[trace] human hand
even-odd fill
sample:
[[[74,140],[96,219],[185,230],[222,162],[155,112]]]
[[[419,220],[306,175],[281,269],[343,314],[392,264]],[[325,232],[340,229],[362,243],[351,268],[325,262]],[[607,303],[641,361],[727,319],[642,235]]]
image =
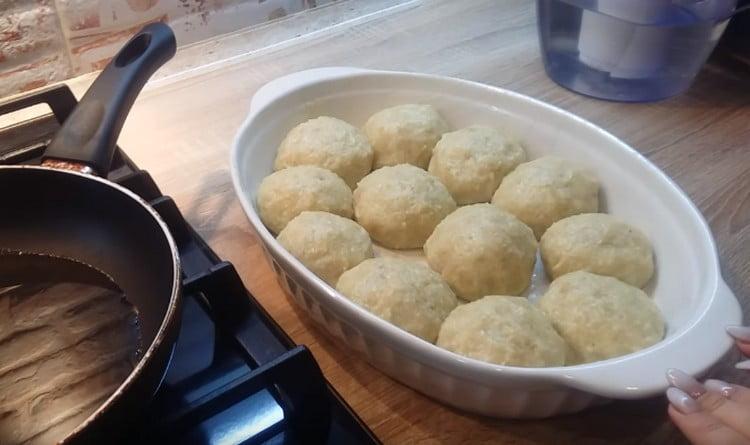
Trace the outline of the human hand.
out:
[[[750,388],[712,379],[701,383],[682,371],[670,368],[666,374],[671,386],[667,391],[667,397],[670,403],[668,411],[670,417],[676,425],[694,445],[720,444],[725,445],[750,445]],[[750,327],[738,326],[727,327],[728,334],[735,338],[737,346],[745,356],[750,356]],[[745,360],[735,365],[739,369],[750,370],[750,360]]]

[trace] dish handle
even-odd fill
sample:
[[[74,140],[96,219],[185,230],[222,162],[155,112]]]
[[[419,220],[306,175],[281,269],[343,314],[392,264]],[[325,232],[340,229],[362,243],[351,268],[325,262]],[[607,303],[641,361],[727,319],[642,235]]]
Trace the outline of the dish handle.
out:
[[[702,375],[728,352],[734,343],[725,331],[724,326],[742,323],[742,309],[733,293],[723,280],[719,279],[717,290],[709,306],[702,317],[681,334],[656,347],[653,351],[644,351],[642,356],[624,357],[620,360],[609,360],[598,365],[588,366],[580,369],[572,368],[562,377],[562,383],[570,387],[608,398],[623,399],[641,398],[655,395],[666,390],[668,386],[665,374],[669,368],[678,368],[691,375],[698,376]]]
[[[254,95],[251,101],[250,108],[250,114],[254,113],[263,108],[291,90],[319,81],[319,80],[345,76],[368,71],[364,69],[352,67],[321,67],[293,73],[275,79],[262,86]]]

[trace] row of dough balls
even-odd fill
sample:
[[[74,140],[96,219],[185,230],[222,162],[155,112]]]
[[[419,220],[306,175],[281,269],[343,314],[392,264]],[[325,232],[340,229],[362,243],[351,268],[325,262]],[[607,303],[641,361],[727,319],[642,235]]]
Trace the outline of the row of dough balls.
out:
[[[518,295],[528,287],[534,266],[537,244],[536,238],[517,211],[503,211],[499,204],[477,204],[456,208],[439,180],[420,169],[409,165],[380,168],[363,179],[353,194],[339,177],[327,170],[311,166],[290,167],[266,177],[259,188],[258,201],[262,220],[272,231],[280,234],[290,221],[304,211],[328,212],[346,218],[355,217],[362,227],[350,223],[348,231],[364,228],[367,234],[382,245],[393,248],[422,247],[430,265],[441,274],[462,299],[469,300],[492,294]],[[640,288],[651,278],[654,268],[650,242],[640,231],[607,214],[585,213],[557,220],[541,237],[541,255],[548,275],[553,279],[566,273],[580,269],[617,278]],[[319,230],[305,245],[306,252],[293,251],[297,257],[307,261],[309,267],[331,285],[335,285],[338,276],[361,260],[359,256],[340,262],[338,269],[314,265],[312,250],[329,251],[331,255],[344,255],[348,251],[330,243],[337,243],[335,236],[324,238]],[[322,221],[329,229],[327,233],[343,225]],[[299,222],[289,231],[309,230]],[[536,160],[520,166],[517,171]],[[593,209],[598,209],[597,197]]]
[[[602,360],[640,350],[657,342],[663,337],[664,325],[658,308],[642,290],[617,279],[587,272],[587,264],[611,266],[609,259],[618,254],[608,246],[573,246],[572,250],[559,252],[566,267],[577,265],[581,268],[556,278],[536,306],[521,297],[490,295],[461,306],[448,281],[458,276],[458,284],[476,285],[477,277],[518,284],[521,291],[526,287],[519,277],[531,272],[536,243],[529,229],[512,216],[490,204],[479,204],[459,208],[439,225],[434,236],[452,232],[451,242],[464,248],[441,253],[456,267],[439,269],[445,264],[429,262],[442,275],[421,262],[389,257],[374,258],[369,234],[352,220],[325,212],[303,212],[289,223],[278,236],[279,242],[315,273],[353,301],[392,324],[439,346],[462,355],[498,364],[522,366],[554,366]],[[483,234],[510,233],[523,234],[522,239],[503,238],[511,245],[529,244],[533,248],[527,252],[511,248],[503,252],[492,250],[503,245],[490,242],[483,248]],[[612,218],[607,215],[592,214],[575,216],[559,222],[559,227],[566,229],[591,217],[597,220]],[[635,261],[622,263],[626,271],[639,264]],[[576,256],[587,251],[592,255],[588,258]],[[461,257],[462,252],[473,254],[469,258]],[[433,237],[429,238],[426,248],[430,248]],[[520,252],[521,259],[510,256]]]
[[[405,104],[383,110],[371,116],[366,123],[362,131],[346,122],[332,117],[324,116],[309,120],[293,128],[280,144],[274,164],[275,170],[301,165],[315,165],[332,171],[344,180],[350,188],[354,189],[359,181],[373,169],[401,164],[409,164],[426,169],[431,158],[433,149],[442,135],[448,131],[448,124],[431,105]]]
[[[324,116],[309,120],[293,128],[280,144],[274,164],[276,172],[299,166],[315,166],[333,172],[355,191],[353,213],[375,240],[385,247],[396,249],[420,248],[439,221],[459,205],[491,201],[512,213],[533,229],[537,239],[555,220],[581,213],[596,212],[598,208],[598,183],[593,175],[561,159],[547,156],[525,164],[526,155],[520,144],[506,139],[498,130],[477,125],[448,133],[448,124],[431,105],[406,104],[382,110],[369,118],[362,131],[339,119]],[[261,218],[276,234],[295,216],[303,210],[324,210],[348,217],[351,202],[340,180],[321,178],[322,173],[315,173],[316,178],[294,178],[312,172],[296,169],[284,174],[277,180],[261,185],[259,203]],[[302,203],[289,202],[289,197],[303,186],[310,186]]]
[[[531,367],[560,366],[594,362],[632,353],[650,346],[661,340],[664,334],[664,323],[658,308],[642,290],[616,279],[583,271],[577,271],[565,275],[553,281],[545,294],[535,304],[522,297],[493,295],[459,306],[448,315],[440,328],[437,345],[458,354],[484,361],[498,364]]]
[[[483,361],[505,365],[531,367],[561,366],[598,361],[631,353],[655,344],[663,337],[664,325],[658,308],[643,291],[613,278],[582,271],[572,272],[554,280],[545,294],[534,304],[523,297],[490,295],[462,305],[443,278],[423,263],[394,257],[368,258],[341,275],[336,287],[339,292],[372,313],[406,331],[449,351]]]
[[[408,164],[427,170],[443,182],[458,205],[489,201],[505,175],[527,159],[521,144],[506,138],[497,130],[481,126],[472,126],[451,132],[445,120],[431,105],[405,104],[381,110],[369,118],[361,130],[342,120],[326,116],[316,117],[296,126],[288,133],[279,146],[274,165],[276,171],[299,165],[313,165],[335,172],[352,189],[371,171],[382,167]]]
[[[352,198],[347,195],[348,186],[336,175],[317,167],[291,167],[273,174],[262,184],[258,199],[262,218],[272,231],[280,232],[279,241],[314,272],[333,286],[340,273],[373,256],[368,235],[391,248],[420,247],[428,237],[435,238],[435,254],[430,262],[463,298],[471,300],[493,292],[517,295],[527,287],[533,266],[536,241],[526,226],[511,215],[489,205],[465,207],[453,213],[456,206],[442,183],[422,170],[406,165],[379,169],[360,182]],[[593,176],[557,158],[541,158],[522,165],[494,192],[493,202],[513,212],[534,228],[538,236],[558,218],[598,207],[598,184]],[[617,247],[627,247],[639,233],[605,215],[582,215],[579,221],[563,224],[549,244],[542,238],[542,252],[549,275],[554,278],[568,271],[587,268],[605,274],[625,270],[641,276],[633,280],[647,281],[653,270],[650,247],[644,236],[635,243],[641,251],[625,255],[625,268],[619,268]],[[371,286],[376,294],[358,299],[354,290],[339,286],[340,291],[378,315],[429,341],[435,341],[440,323],[457,303],[445,297],[420,297],[416,290],[445,289],[446,282],[439,286],[416,285],[410,292],[388,291],[387,286],[399,280],[386,280],[385,286]],[[479,126],[443,135],[430,162],[430,172],[434,165],[451,166],[454,172],[472,172],[493,162],[474,163],[473,169],[460,164],[461,158],[471,166],[484,147],[509,154],[497,132]],[[597,251],[595,237],[587,229],[589,244],[580,242],[579,229],[598,222],[600,235],[622,232],[615,239],[616,249]],[[445,141],[464,141],[443,146],[458,146],[468,152],[449,162],[438,162],[441,143]],[[526,157],[519,145],[520,155],[510,156],[514,159],[502,172],[502,162],[496,162],[494,174],[501,179]],[[406,305],[420,316],[413,319],[421,328],[405,326],[397,319]],[[464,355],[498,363],[526,366],[544,366],[532,360],[528,363],[513,363],[513,359],[484,358],[463,350]],[[282,230],[288,221],[305,208],[322,209],[345,217],[319,212],[306,212],[298,216],[299,221]],[[461,178],[468,189],[497,180],[484,175],[484,180],[471,184],[471,177]],[[577,351],[578,358],[568,357],[568,362],[607,358]],[[401,287],[408,288],[418,282],[412,272]],[[443,231],[432,230],[447,214]],[[353,213],[367,230],[348,219]],[[456,233],[466,238],[461,242],[450,242]],[[284,148],[295,130],[313,121],[297,126],[282,144]],[[632,266],[633,259],[651,266]],[[377,259],[363,262],[367,264],[391,260]],[[467,262],[459,255],[466,252],[470,255]],[[391,138],[397,138],[402,133],[391,131]],[[455,350],[446,339],[445,348]],[[562,258],[547,260],[562,252]],[[283,156],[280,148],[276,167]],[[394,271],[410,269],[399,265]],[[432,274],[437,275],[422,265],[417,265]],[[493,194],[493,185],[485,193]],[[388,147],[387,138],[380,145]],[[457,187],[449,191],[455,196]],[[481,246],[488,239],[490,246]],[[551,338],[541,334],[538,339]],[[552,360],[548,365],[561,364]]]
[[[352,220],[324,212],[304,212],[289,223],[279,236],[280,243],[328,283],[335,283],[341,293],[378,316],[409,332],[448,350],[477,359],[500,364],[522,366],[551,366],[589,362],[626,354],[646,347],[660,340],[663,334],[663,324],[657,308],[641,290],[615,279],[581,271],[569,273],[554,281],[539,303],[539,309],[522,297],[488,296],[461,306],[453,291],[441,275],[419,262],[394,258],[373,258],[371,241],[366,231]],[[476,211],[487,210],[492,214],[503,215],[502,211],[487,204],[461,208],[485,224],[487,220]],[[347,270],[337,281],[336,276],[342,270]]]

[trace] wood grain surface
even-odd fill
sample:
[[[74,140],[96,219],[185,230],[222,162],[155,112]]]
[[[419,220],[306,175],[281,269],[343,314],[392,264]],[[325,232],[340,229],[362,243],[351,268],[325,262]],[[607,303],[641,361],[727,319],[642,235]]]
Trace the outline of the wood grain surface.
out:
[[[542,421],[501,421],[466,414],[444,406],[393,381],[324,335],[282,292],[234,195],[229,176],[229,149],[233,137],[248,110],[250,98],[263,83],[290,72],[320,66],[343,65],[426,72],[460,77],[517,91],[566,109],[594,122],[626,141],[668,173],[699,206],[715,233],[724,277],[741,300],[747,314],[750,285],[750,106],[749,69],[715,57],[685,95],[653,104],[621,104],[590,99],[560,88],[546,77],[538,51],[534,2],[527,0],[424,1],[410,8],[376,17],[233,60],[229,65],[187,76],[173,82],[164,81],[142,95],[126,124],[120,143],[141,167],[149,170],[166,195],[172,195],[189,221],[221,256],[235,264],[248,288],[296,342],[310,347],[328,379],[385,443],[506,444],[611,444],[671,444],[685,441],[667,420],[665,399],[614,403],[575,415]],[[723,361],[711,374],[731,381],[750,383],[748,376],[732,369],[736,354]]]

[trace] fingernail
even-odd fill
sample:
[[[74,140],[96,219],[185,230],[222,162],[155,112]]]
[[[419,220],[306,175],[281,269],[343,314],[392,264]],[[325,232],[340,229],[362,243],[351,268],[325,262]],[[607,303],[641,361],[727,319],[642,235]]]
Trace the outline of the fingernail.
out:
[[[727,326],[726,331],[729,335],[738,340],[745,342],[750,342],[750,327],[744,326],[734,325],[732,326]]]
[[[709,379],[704,382],[705,388],[709,391],[714,393],[719,394],[726,398],[731,398],[734,391],[734,388],[728,383],[721,380],[713,379]]]
[[[704,394],[706,391],[702,384],[701,384],[691,376],[680,370],[673,368],[667,370],[666,375],[668,380],[672,386],[678,388],[692,397],[697,398]]]
[[[685,392],[675,387],[671,387],[667,389],[666,395],[669,401],[677,410],[683,414],[691,414],[700,411],[700,406],[697,401],[696,401]]]
[[[750,370],[750,360],[745,360],[740,362],[735,365],[735,368],[742,370]]]

